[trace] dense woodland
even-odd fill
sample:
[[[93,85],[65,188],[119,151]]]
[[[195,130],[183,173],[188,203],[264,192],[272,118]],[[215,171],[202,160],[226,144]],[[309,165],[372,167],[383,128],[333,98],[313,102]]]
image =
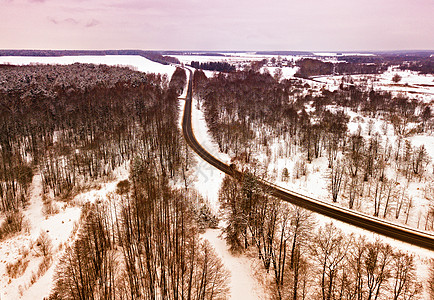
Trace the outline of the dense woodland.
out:
[[[135,72],[125,68],[76,64],[69,66],[28,66],[22,67],[4,66],[0,68],[1,89],[0,93],[1,121],[0,136],[1,190],[1,211],[7,215],[22,216],[18,211],[27,205],[29,188],[33,176],[42,176],[44,199],[67,201],[82,189],[96,180],[108,178],[116,167],[130,162],[130,179],[119,183],[117,194],[100,203],[89,204],[84,207],[76,239],[65,251],[55,275],[55,287],[49,299],[225,299],[227,295],[228,275],[211,247],[199,238],[199,231],[209,226],[215,226],[215,220],[206,205],[187,189],[188,170],[194,162],[182,138],[178,125],[178,98],[186,83],[185,70],[177,69],[169,82],[165,76]],[[175,181],[184,186],[180,191],[172,187]],[[50,251],[43,251],[46,261],[50,261]],[[10,218],[6,218],[4,224],[8,225]],[[37,242],[43,246],[47,242]]]
[[[194,68],[197,69],[214,71],[221,72],[230,72],[235,71],[235,67],[232,65],[226,62],[207,62],[201,63],[197,61],[192,61],[190,65]]]
[[[397,66],[402,70],[409,70],[417,72],[421,74],[434,74],[434,58],[430,56],[430,53],[417,53],[415,54],[400,54],[394,55],[386,54],[382,54],[362,56],[337,56],[337,62],[328,62],[313,58],[306,58],[298,60],[295,65],[299,67],[299,69],[296,74],[297,77],[308,78],[312,76],[329,75],[345,75],[368,74],[380,74],[387,70],[388,67],[393,66]]]
[[[365,74],[379,74],[387,70],[388,64],[381,62],[373,63],[347,62],[337,62],[339,63],[325,62],[320,60],[307,58],[299,60],[296,64],[299,68],[296,74],[297,77],[308,78],[312,76],[325,75],[342,75]]]
[[[2,67],[0,76],[2,84],[0,93],[1,121],[1,183],[0,190],[2,211],[17,210],[26,203],[26,197],[33,173],[39,172],[43,179],[44,191],[56,197],[66,197],[80,186],[97,178],[108,176],[111,171],[125,161],[131,159],[135,153],[146,153],[143,149],[150,147],[156,150],[148,155],[154,155],[163,171],[173,170],[180,164],[179,147],[180,139],[170,126],[165,126],[169,121],[157,117],[157,111],[169,113],[177,104],[176,90],[168,88],[169,83],[165,77],[134,72],[125,68],[112,68],[101,66],[75,64],[71,66],[48,66]],[[159,136],[148,133],[158,131]],[[170,177],[176,175],[171,171]]]

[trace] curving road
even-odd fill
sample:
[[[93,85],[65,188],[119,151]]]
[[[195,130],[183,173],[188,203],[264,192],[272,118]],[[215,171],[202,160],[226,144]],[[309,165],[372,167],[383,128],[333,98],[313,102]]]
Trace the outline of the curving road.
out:
[[[293,192],[261,179],[257,180],[265,189],[270,194],[283,200],[312,211],[343,222],[407,243],[421,247],[429,250],[434,251],[434,235],[418,230],[383,220],[364,214],[340,207]],[[242,173],[225,164],[210,154],[200,145],[196,139],[192,129],[191,118],[192,94],[192,71],[188,70],[190,74],[182,124],[183,134],[189,146],[203,159],[218,169],[227,174],[236,178],[242,178]]]

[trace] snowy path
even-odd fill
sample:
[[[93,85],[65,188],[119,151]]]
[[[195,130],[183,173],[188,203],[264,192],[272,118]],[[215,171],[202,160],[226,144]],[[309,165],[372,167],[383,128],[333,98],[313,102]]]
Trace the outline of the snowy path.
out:
[[[221,236],[220,238],[221,230],[219,229],[209,229],[201,236],[205,239],[209,241],[214,248],[217,254],[222,260],[226,268],[230,271],[231,275],[230,289],[231,293],[231,299],[241,299],[245,300],[262,299],[267,299],[262,287],[258,285],[257,281],[253,276],[253,271],[251,267],[251,261],[249,258],[241,256],[235,256],[230,253],[227,244]]]
[[[208,240],[215,250],[227,270],[231,272],[230,285],[230,299],[243,299],[247,300],[260,299],[267,299],[264,291],[255,278],[251,266],[251,262],[247,257],[239,256],[235,256],[230,253],[225,241],[220,235],[221,229],[208,229],[201,237]],[[196,154],[193,154],[197,162],[195,169],[195,187],[202,196],[208,200],[214,212],[217,213],[219,208],[218,197],[218,192],[224,177],[224,173],[211,166]],[[217,156],[224,161],[229,161],[229,157],[225,154],[219,153],[217,145],[213,142],[211,137],[208,132],[208,128],[203,116],[203,113],[193,105],[192,121],[195,135],[198,141],[213,153],[218,153]],[[180,111],[183,111],[185,102],[180,100]]]

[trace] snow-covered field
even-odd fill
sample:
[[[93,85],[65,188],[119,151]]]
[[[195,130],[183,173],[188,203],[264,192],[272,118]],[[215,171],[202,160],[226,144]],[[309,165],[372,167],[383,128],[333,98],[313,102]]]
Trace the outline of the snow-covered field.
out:
[[[412,71],[407,70],[405,71],[401,71],[394,67],[390,67],[387,71],[378,75],[352,75],[350,76],[356,85],[364,84],[367,89],[373,88],[376,90],[387,91],[391,92],[394,96],[401,94],[429,103],[434,100],[434,75],[422,75]],[[342,80],[342,76],[319,76],[314,79],[323,82],[326,88],[333,91],[337,89]],[[395,74],[401,75],[401,80],[396,83],[391,80]]]
[[[247,52],[243,53],[222,53],[218,55],[201,55],[192,53],[187,55],[172,55],[177,58],[181,63],[188,64],[192,61],[197,61],[202,63],[205,62],[219,62],[238,63],[255,61],[259,61],[265,59],[270,60],[268,59],[277,58],[277,55],[259,55],[252,53]],[[300,58],[299,56],[279,56],[283,59],[292,60],[296,60]]]
[[[129,67],[140,72],[155,73],[167,74],[169,80],[176,68],[176,67],[169,65],[163,65],[140,56],[130,55],[109,55],[105,56],[72,56],[50,57],[39,57],[17,56],[0,56],[0,64],[26,65],[31,64],[58,64],[65,65],[77,63],[102,64],[112,66],[120,66]]]
[[[299,68],[297,67],[280,67],[282,68],[274,67],[262,67],[261,70],[262,74],[263,73],[268,71],[271,75],[274,75],[277,69],[281,69],[282,73],[282,78],[280,79],[288,79],[294,77]]]

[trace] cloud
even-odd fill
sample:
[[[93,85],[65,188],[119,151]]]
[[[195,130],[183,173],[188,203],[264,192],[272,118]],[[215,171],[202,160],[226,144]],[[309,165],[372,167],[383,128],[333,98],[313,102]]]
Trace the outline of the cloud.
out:
[[[66,24],[73,25],[79,25],[80,22],[73,18],[68,18],[61,20],[56,19],[52,17],[48,17],[47,19],[52,23],[56,25]]]
[[[89,28],[89,27],[93,27],[98,25],[101,23],[97,20],[93,19],[89,21],[88,21],[85,26]]]
[[[52,17],[47,17],[48,21],[56,25],[64,25],[81,26],[89,28],[97,26],[102,23],[101,22],[95,19],[88,20],[87,22],[83,22],[79,21],[76,19],[72,18],[60,19],[56,19]]]
[[[77,25],[79,24],[79,21],[75,20],[77,19],[72,18],[68,18],[63,21],[63,22],[68,24]]]
[[[58,24],[60,23],[55,19],[51,17],[46,18],[52,23],[57,25]]]

